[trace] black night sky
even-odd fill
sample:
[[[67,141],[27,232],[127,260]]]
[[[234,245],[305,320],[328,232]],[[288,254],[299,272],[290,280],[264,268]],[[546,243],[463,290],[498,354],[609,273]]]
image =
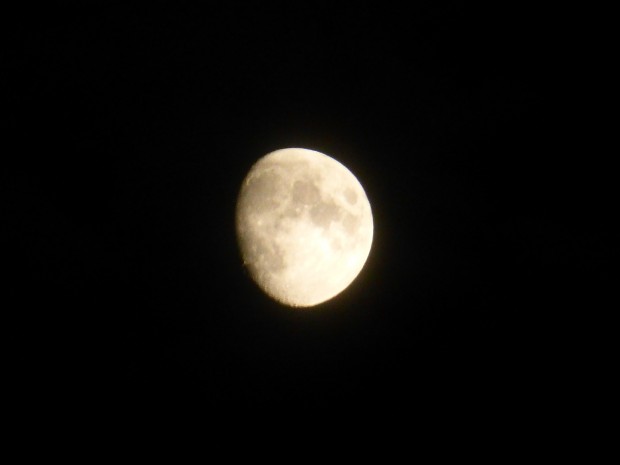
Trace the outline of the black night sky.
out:
[[[52,11],[14,15],[4,64],[5,151],[2,187],[6,204],[4,233],[8,254],[6,325],[20,391],[47,404],[148,406],[203,405],[218,413],[266,407],[277,413],[297,409],[396,411],[402,414],[473,412],[513,418],[558,404],[565,367],[577,362],[586,330],[566,332],[601,303],[600,290],[611,282],[609,261],[618,254],[605,243],[610,236],[611,174],[586,155],[593,149],[585,102],[577,92],[576,42],[554,12],[503,7],[473,9],[464,2],[430,2],[398,10],[361,2],[347,8],[295,2],[282,9],[261,4],[217,7],[201,2],[189,7],[176,2],[151,2],[140,7],[109,3],[100,7],[55,7]],[[375,235],[370,257],[359,277],[344,293],[311,311],[293,311],[270,300],[253,283],[241,265],[234,230],[234,208],[240,183],[253,163],[264,154],[283,147],[305,147],[329,154],[347,166],[363,184],[373,208]]]

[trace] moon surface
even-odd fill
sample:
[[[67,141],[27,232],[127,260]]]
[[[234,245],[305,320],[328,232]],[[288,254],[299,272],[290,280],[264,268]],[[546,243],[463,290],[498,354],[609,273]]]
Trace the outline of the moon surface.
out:
[[[242,258],[252,278],[263,291],[277,301],[293,307],[310,307],[329,300],[347,288],[362,270],[370,251],[373,237],[373,221],[370,204],[362,186],[351,172],[335,159],[316,151],[300,148],[287,148],[269,153],[256,162],[243,181],[236,208],[236,231]]]

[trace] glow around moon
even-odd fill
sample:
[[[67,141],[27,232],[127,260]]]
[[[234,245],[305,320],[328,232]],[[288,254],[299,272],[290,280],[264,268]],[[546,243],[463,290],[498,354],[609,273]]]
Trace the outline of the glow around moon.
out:
[[[244,181],[238,199],[236,217],[237,236],[243,260],[254,280],[260,288],[277,301],[293,307],[310,307],[331,299],[349,286],[363,268],[370,251],[373,235],[373,221],[370,205],[362,186],[351,172],[336,160],[319,152],[298,148],[287,148],[267,154],[252,167]]]

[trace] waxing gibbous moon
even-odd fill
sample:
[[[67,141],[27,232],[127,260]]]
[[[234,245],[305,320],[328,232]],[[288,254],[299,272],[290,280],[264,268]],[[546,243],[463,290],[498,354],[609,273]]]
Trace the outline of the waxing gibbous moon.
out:
[[[288,148],[269,153],[257,161],[244,179],[238,198],[236,213],[236,233],[243,261],[256,284],[267,294],[279,302],[294,307],[310,307],[329,300],[346,289],[362,270],[370,251],[373,237],[373,221],[370,204],[360,183],[348,169],[333,158],[316,151],[299,148]]]

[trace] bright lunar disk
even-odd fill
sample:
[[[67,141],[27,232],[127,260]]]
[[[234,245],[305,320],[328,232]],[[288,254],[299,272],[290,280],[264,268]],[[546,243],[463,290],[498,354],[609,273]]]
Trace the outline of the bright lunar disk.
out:
[[[345,289],[356,277],[363,267],[369,254],[373,236],[373,221],[370,205],[362,186],[351,172],[336,160],[320,152],[299,148],[287,148],[267,154],[254,165],[243,182],[236,209],[236,228],[243,261],[257,285],[276,301],[295,307],[310,307],[331,299]]]

